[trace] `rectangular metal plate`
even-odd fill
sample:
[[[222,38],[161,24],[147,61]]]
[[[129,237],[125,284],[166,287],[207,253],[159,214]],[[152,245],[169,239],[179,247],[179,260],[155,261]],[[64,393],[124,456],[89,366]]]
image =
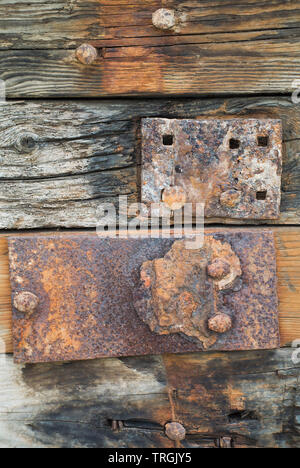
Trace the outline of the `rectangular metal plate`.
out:
[[[162,202],[162,192],[172,187],[178,187],[184,191],[187,203],[205,203],[205,216],[209,218],[264,219],[276,219],[280,215],[282,157],[282,126],[279,120],[236,119],[228,120],[174,120],[159,118],[142,120],[142,172],[141,201],[146,204]]]
[[[279,346],[278,309],[276,286],[276,259],[273,235],[270,231],[237,230],[206,231],[204,248],[196,250],[186,250],[183,244],[185,240],[165,239],[119,239],[99,238],[95,235],[22,236],[9,238],[9,251],[13,306],[13,336],[15,361],[20,362],[38,362],[88,359],[109,356],[125,356],[170,353],[193,352],[207,350],[237,350],[275,348]],[[16,309],[16,298],[26,291],[34,294],[39,300],[38,307],[30,314]],[[231,329],[224,334],[208,329],[208,320],[220,314],[228,316],[232,323]],[[224,277],[216,279],[208,268],[220,255],[227,266]]]

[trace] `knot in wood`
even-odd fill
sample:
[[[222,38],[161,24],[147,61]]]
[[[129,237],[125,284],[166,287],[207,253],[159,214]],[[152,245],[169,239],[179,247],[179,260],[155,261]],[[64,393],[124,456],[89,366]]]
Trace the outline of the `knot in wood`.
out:
[[[210,330],[215,332],[218,333],[225,333],[229,331],[232,327],[232,321],[230,317],[226,314],[218,314],[210,319],[208,323],[208,326]]]
[[[173,28],[176,24],[176,17],[175,10],[163,8],[162,8],[153,13],[152,18],[152,22],[155,27],[162,30],[168,30]]]
[[[34,294],[28,291],[23,291],[18,293],[17,293],[14,298],[14,306],[19,312],[27,314],[32,314],[36,309],[38,305],[39,301],[38,297]]]
[[[176,422],[170,422],[172,423],[167,423],[165,426],[165,433],[167,437],[171,440],[176,441],[180,441],[185,439],[186,435],[186,431],[185,429],[180,423]]]
[[[86,65],[89,65],[95,62],[98,57],[98,52],[96,48],[89,44],[82,44],[81,46],[77,48],[76,52],[76,56],[78,60],[82,63]]]
[[[15,146],[18,151],[22,153],[30,153],[34,151],[34,150],[37,146],[37,136],[33,133],[29,132],[25,132],[18,136],[16,141]]]

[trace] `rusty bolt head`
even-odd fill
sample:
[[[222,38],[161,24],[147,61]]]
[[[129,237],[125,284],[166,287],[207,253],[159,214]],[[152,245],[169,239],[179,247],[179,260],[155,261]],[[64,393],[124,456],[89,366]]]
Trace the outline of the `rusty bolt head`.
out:
[[[230,267],[229,263],[221,258],[217,258],[211,262],[207,267],[207,271],[208,275],[214,279],[218,280],[222,279],[230,273]]]
[[[228,208],[232,208],[236,206],[240,201],[242,196],[241,192],[237,190],[229,190],[224,192],[223,192],[220,197],[220,201],[221,205],[226,207]]]
[[[176,18],[175,11],[171,9],[162,8],[153,13],[152,18],[152,22],[155,27],[162,30],[168,30],[173,28],[176,24]]]
[[[167,423],[165,426],[165,433],[167,437],[171,440],[176,441],[180,441],[185,439],[186,435],[186,431],[185,429],[180,423],[176,422],[170,422],[172,423]]]
[[[96,48],[89,44],[82,44],[81,46],[77,48],[76,52],[76,56],[78,60],[82,63],[86,65],[88,65],[92,64],[96,60],[98,56],[98,52]]]
[[[173,187],[165,188],[162,194],[162,200],[167,207],[172,211],[180,209],[185,205],[187,199],[186,194],[183,188],[178,186]]]
[[[22,292],[17,293],[14,298],[14,307],[20,312],[27,314],[32,314],[36,309],[38,305],[39,301],[38,297],[34,294],[30,292],[26,291],[22,291]]]
[[[213,317],[209,320],[208,325],[209,329],[217,333],[225,333],[229,331],[232,327],[232,321],[230,317],[226,314],[218,314]]]

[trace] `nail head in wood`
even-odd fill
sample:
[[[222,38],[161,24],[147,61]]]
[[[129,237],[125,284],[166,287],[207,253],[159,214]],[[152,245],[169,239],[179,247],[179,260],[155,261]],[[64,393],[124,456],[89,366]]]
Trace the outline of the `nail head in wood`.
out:
[[[167,423],[165,426],[165,433],[167,437],[171,440],[176,441],[180,441],[185,439],[186,435],[186,431],[185,429],[180,423],[176,422],[170,422],[172,423]]]
[[[89,44],[82,44],[81,46],[77,48],[76,53],[77,60],[86,65],[89,65],[95,62],[98,57],[98,52],[96,48]]]
[[[176,17],[175,10],[163,8],[161,8],[153,13],[152,18],[152,22],[154,26],[158,29],[165,30],[169,30],[173,28],[176,24]]]

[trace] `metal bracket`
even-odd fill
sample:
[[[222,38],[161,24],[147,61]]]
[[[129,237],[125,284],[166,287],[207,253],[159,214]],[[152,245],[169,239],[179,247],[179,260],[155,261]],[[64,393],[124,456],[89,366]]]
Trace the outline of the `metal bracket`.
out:
[[[246,219],[275,219],[279,217],[280,211],[282,159],[282,126],[279,120],[236,119],[232,120],[175,120],[156,118],[142,120],[142,178],[141,201],[147,204],[163,202],[172,211],[182,208],[187,203],[193,204],[193,214],[195,214],[195,203],[204,203],[206,217]]]
[[[9,238],[9,251],[13,307],[13,336],[15,361],[20,362],[38,362],[88,359],[109,356],[121,356],[189,352],[209,350],[237,350],[275,348],[279,346],[278,309],[276,286],[276,259],[273,235],[270,231],[239,230],[206,231],[204,245],[194,250],[186,249],[185,240],[165,239],[121,239],[99,238],[93,235],[24,236]]]

